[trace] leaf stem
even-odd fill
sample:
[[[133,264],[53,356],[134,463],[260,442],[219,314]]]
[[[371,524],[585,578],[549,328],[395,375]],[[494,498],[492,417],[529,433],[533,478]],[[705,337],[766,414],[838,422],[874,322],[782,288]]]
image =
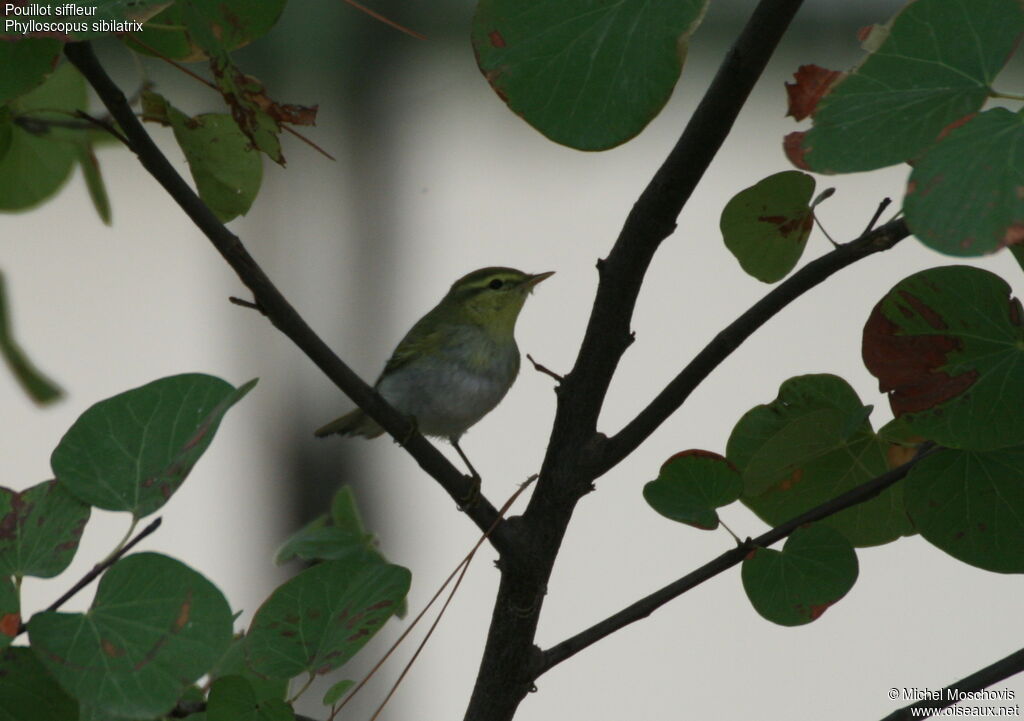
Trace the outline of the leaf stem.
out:
[[[1019,94],[1005,93],[993,90],[990,90],[989,95],[990,97],[995,98],[1006,99],[1024,102],[1024,95]]]
[[[316,676],[311,671],[306,681],[286,703],[290,705],[292,704],[308,690],[314,681]]]

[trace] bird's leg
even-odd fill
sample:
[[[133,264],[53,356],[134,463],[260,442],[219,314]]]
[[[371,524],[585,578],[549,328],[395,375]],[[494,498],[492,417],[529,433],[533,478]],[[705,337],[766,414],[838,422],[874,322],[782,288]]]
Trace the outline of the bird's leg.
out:
[[[481,477],[459,445],[457,438],[453,436],[449,438],[450,443],[455,449],[469,470],[474,484],[472,490],[468,496],[464,499],[459,500],[461,510],[475,503],[480,494],[481,481]]]

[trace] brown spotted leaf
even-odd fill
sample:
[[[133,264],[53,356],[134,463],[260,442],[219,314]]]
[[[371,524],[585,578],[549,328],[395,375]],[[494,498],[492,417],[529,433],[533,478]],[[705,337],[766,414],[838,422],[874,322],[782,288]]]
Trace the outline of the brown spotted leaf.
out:
[[[738,499],[742,491],[742,479],[736,468],[722,456],[712,452],[696,449],[692,449],[672,455],[661,467],[657,478],[645,484],[643,491],[644,498],[653,509],[667,518],[705,530],[715,530],[720,522],[716,509],[732,503]]]
[[[90,507],[69,493],[53,479],[19,492],[0,487],[0,576],[33,576],[45,578],[53,577],[64,570],[75,555],[81,535],[90,516]]]
[[[200,574],[174,559],[156,553],[139,553],[122,558],[103,575],[88,613],[41,612],[33,616],[28,625],[31,648],[64,688],[101,718],[154,718],[170,711],[185,688],[209,670],[226,651],[231,640],[232,616],[229,605],[218,589]]]
[[[758,548],[751,552],[743,562],[741,572],[743,585],[749,599],[757,612],[769,621],[786,626],[802,625],[817,619],[852,588],[858,575],[858,563],[855,551],[842,534],[820,523],[799,528],[788,538],[781,552],[766,548]]]
[[[942,253],[958,256],[976,256],[993,252],[1005,246],[1024,244],[1024,114],[1012,112],[1004,108],[994,108],[971,117],[962,125],[951,129],[916,162],[910,176],[903,207],[911,231],[924,244]]]
[[[1009,286],[997,275],[969,266],[949,266],[922,271],[901,281],[875,306],[864,328],[862,354],[867,369],[879,379],[880,390],[887,392],[894,415],[903,421],[904,428],[947,447],[985,450],[1024,443],[1024,414],[1020,413],[1024,390],[1024,317],[1019,300],[1012,297]]]
[[[873,432],[868,416],[871,408],[864,405],[846,381],[834,375],[815,374],[791,378],[782,384],[775,401],[754,407],[743,416],[733,429],[727,445],[727,456],[743,473],[744,490],[740,500],[769,525],[778,525],[887,471],[886,456],[887,445]],[[902,488],[894,486],[869,501],[853,506],[820,522],[839,531],[855,546],[871,546],[889,542],[913,532],[902,505]]]
[[[28,647],[19,646],[9,648],[0,653],[0,717],[6,721],[81,721],[77,703],[61,687]]]
[[[726,245],[747,273],[764,282],[771,283],[782,279],[794,268],[804,249],[813,224],[811,201],[815,187],[815,180],[807,174],[791,170],[774,174],[737,193],[724,208],[720,220],[720,228]]]
[[[246,638],[249,666],[254,672],[270,678],[290,678],[304,672],[323,674],[345,663],[366,643],[401,606],[410,586],[411,573],[401,566],[355,558],[323,562],[302,572],[279,587],[256,612]]]
[[[819,101],[843,75],[841,72],[827,69],[816,65],[804,65],[799,67],[794,76],[794,82],[785,84],[788,101],[788,108],[787,115],[791,116],[798,121],[812,115]]]
[[[51,457],[51,466],[59,482],[82,501],[107,510],[129,511],[138,519],[159,509],[179,487],[209,445],[225,413],[255,385],[255,379],[236,389],[221,379],[201,374],[185,374],[161,379],[97,403],[83,413],[61,440]]]

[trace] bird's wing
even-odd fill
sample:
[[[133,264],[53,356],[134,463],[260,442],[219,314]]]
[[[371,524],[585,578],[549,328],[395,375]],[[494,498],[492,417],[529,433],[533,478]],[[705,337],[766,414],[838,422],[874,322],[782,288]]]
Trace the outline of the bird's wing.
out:
[[[433,311],[422,318],[414,325],[400,342],[387,362],[381,374],[381,378],[405,366],[411,361],[434,353],[444,345],[445,339],[452,329],[446,324],[438,324],[432,317]],[[428,327],[433,329],[426,331]]]

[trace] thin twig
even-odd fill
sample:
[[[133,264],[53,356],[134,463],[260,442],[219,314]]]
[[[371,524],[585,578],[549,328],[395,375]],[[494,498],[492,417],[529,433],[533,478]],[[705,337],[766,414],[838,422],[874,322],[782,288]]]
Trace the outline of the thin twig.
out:
[[[66,592],[44,610],[48,612],[57,610],[67,601],[110,567],[126,554],[136,545],[159,528],[162,522],[162,518],[158,517],[144,528],[131,540],[126,543],[118,550],[96,565]],[[23,622],[19,627],[17,634],[23,633],[27,628]]]
[[[873,229],[884,211],[891,203],[891,198],[885,197],[879,204],[875,212],[864,231],[864,235],[870,233]]]
[[[535,370],[549,376],[558,382],[561,383],[564,377],[552,371],[543,365],[539,363],[527,352],[526,356],[533,366]]]
[[[752,548],[770,546],[786,538],[799,527],[828,517],[843,510],[871,499],[906,476],[912,467],[922,459],[942,450],[930,443],[922,445],[913,459],[785,522],[756,538],[748,540],[740,546],[729,550],[697,569],[544,652],[543,661],[536,675],[540,675],[591,645],[628,625],[644,618],[665,604],[704,582],[741,563]]]
[[[74,114],[78,117],[93,125],[94,125],[107,132],[118,140],[127,147],[130,147],[129,140],[107,119],[94,117],[80,109]]]
[[[131,148],[143,166],[162,186],[208,239],[251,292],[271,323],[289,338],[340,389],[394,438],[402,441],[402,446],[417,462],[456,501],[469,495],[474,485],[436,447],[414,429],[407,418],[396,410],[332,351],[281,293],[240,241],[214,214],[170,163],[135,115],[122,92],[109,76],[96,57],[89,42],[65,44],[64,53],[88,81],[129,140]],[[481,530],[489,530],[499,517],[493,505],[482,496],[466,513]],[[509,538],[499,522],[489,536],[490,543],[503,555],[510,550]]]
[[[354,0],[343,0],[348,4],[375,19],[414,38],[421,40],[427,40],[426,36],[403,26],[396,22],[360,4]]]
[[[243,307],[255,310],[266,316],[266,312],[258,303],[233,296],[229,296],[228,300],[233,304]]]

